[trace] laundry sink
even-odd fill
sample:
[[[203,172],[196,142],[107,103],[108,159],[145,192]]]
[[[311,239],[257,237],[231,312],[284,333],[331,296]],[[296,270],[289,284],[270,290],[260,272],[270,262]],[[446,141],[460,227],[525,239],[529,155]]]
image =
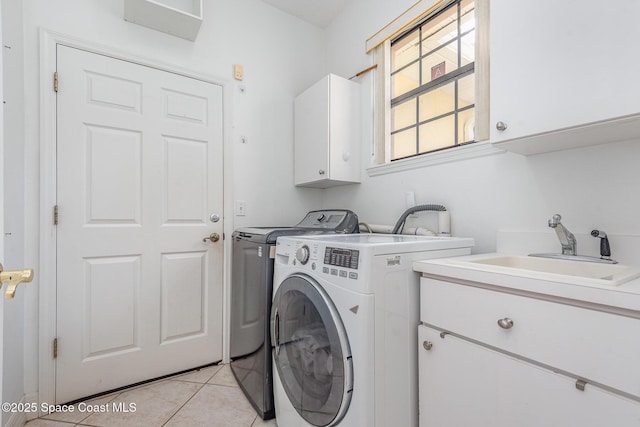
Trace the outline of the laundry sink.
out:
[[[459,261],[452,260],[453,263],[470,268],[511,275],[544,279],[575,284],[592,283],[611,286],[617,286],[625,283],[640,276],[640,267],[617,264],[598,263],[564,259],[554,259],[512,255],[493,254],[485,257],[481,256]]]

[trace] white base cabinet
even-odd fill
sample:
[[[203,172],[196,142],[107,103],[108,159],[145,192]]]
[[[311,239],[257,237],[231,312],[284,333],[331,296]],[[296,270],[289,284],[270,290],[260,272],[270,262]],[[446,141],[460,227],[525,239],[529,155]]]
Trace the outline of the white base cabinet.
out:
[[[617,395],[587,383],[584,392],[575,387],[576,380],[449,334],[440,337],[441,331],[422,325],[419,329],[419,427],[459,427],[463,426],[484,427],[510,426],[527,427],[551,426],[556,427],[626,427],[640,425],[640,403]]]
[[[419,414],[421,427],[466,426],[574,426],[613,427],[640,426],[640,342],[634,338],[640,335],[640,318],[627,311],[623,316],[610,307],[599,309],[593,304],[581,306],[579,301],[565,302],[538,294],[517,293],[487,284],[473,284],[422,277],[420,286],[419,367]]]
[[[358,83],[330,74],[296,97],[294,105],[295,118],[294,123],[294,167],[295,185],[308,187],[323,188],[360,182],[360,150],[359,87]]]

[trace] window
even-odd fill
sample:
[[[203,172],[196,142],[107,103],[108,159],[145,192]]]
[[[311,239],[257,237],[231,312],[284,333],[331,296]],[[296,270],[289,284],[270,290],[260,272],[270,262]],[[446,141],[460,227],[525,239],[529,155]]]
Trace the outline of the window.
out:
[[[390,72],[391,94],[391,160],[412,156],[474,141],[474,103],[475,29],[474,0],[459,0],[401,37],[391,42],[391,67]]]
[[[375,52],[376,61],[382,72],[378,74],[376,90],[376,141],[374,149],[374,164],[387,164],[396,160],[419,157],[423,154],[432,153],[488,139],[488,0],[444,0],[436,1],[422,0],[366,41],[368,52]],[[447,160],[453,155],[448,153]]]

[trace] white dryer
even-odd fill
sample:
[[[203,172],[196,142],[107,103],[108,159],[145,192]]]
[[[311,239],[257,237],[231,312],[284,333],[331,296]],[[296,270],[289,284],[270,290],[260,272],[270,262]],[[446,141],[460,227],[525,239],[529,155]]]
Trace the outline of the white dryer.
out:
[[[466,238],[371,234],[279,237],[276,247],[271,325],[276,420],[279,427],[335,426],[356,427],[418,426],[417,348],[417,327],[419,323],[419,275],[412,270],[413,261],[436,258],[469,255],[474,239]]]

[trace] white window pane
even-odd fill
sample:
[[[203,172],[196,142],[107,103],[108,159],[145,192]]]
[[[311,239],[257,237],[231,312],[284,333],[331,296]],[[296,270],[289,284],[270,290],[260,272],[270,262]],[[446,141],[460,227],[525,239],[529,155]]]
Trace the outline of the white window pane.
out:
[[[458,82],[458,108],[463,108],[474,104],[475,96],[475,75],[471,74],[462,78]]]
[[[475,139],[475,112],[473,108],[460,112],[458,115],[458,143],[471,142]]]
[[[457,43],[453,43],[425,57],[422,62],[422,84],[427,83],[455,70],[458,69],[458,62]]]
[[[454,111],[455,107],[455,82],[451,83],[431,91],[419,97],[420,122],[439,116]]]
[[[470,30],[475,28],[475,8],[473,0],[466,0],[461,3],[461,33],[464,33]]]
[[[419,64],[417,63],[400,71],[392,76],[391,81],[392,86],[391,93],[392,99],[398,96],[413,90],[419,86]]]
[[[423,53],[426,53],[444,44],[458,36],[457,11],[455,6],[448,11],[434,18],[422,26],[423,42]]]
[[[439,149],[455,145],[455,121],[454,114],[425,124],[420,126],[419,131],[419,151],[422,153]]]
[[[461,66],[466,65],[475,61],[475,31],[471,31],[470,33],[466,35],[461,38]]]
[[[407,64],[418,59],[420,55],[419,42],[419,33],[417,30],[412,34],[407,36],[395,43],[393,45],[391,49],[391,72],[395,71],[401,68]]]
[[[391,122],[392,131],[398,130],[416,124],[416,119],[417,115],[416,108],[416,98],[410,100],[396,106],[392,108],[392,124]]]
[[[395,134],[391,135],[392,153],[392,159],[397,159],[409,156],[416,154],[416,128],[412,128],[405,131]]]

